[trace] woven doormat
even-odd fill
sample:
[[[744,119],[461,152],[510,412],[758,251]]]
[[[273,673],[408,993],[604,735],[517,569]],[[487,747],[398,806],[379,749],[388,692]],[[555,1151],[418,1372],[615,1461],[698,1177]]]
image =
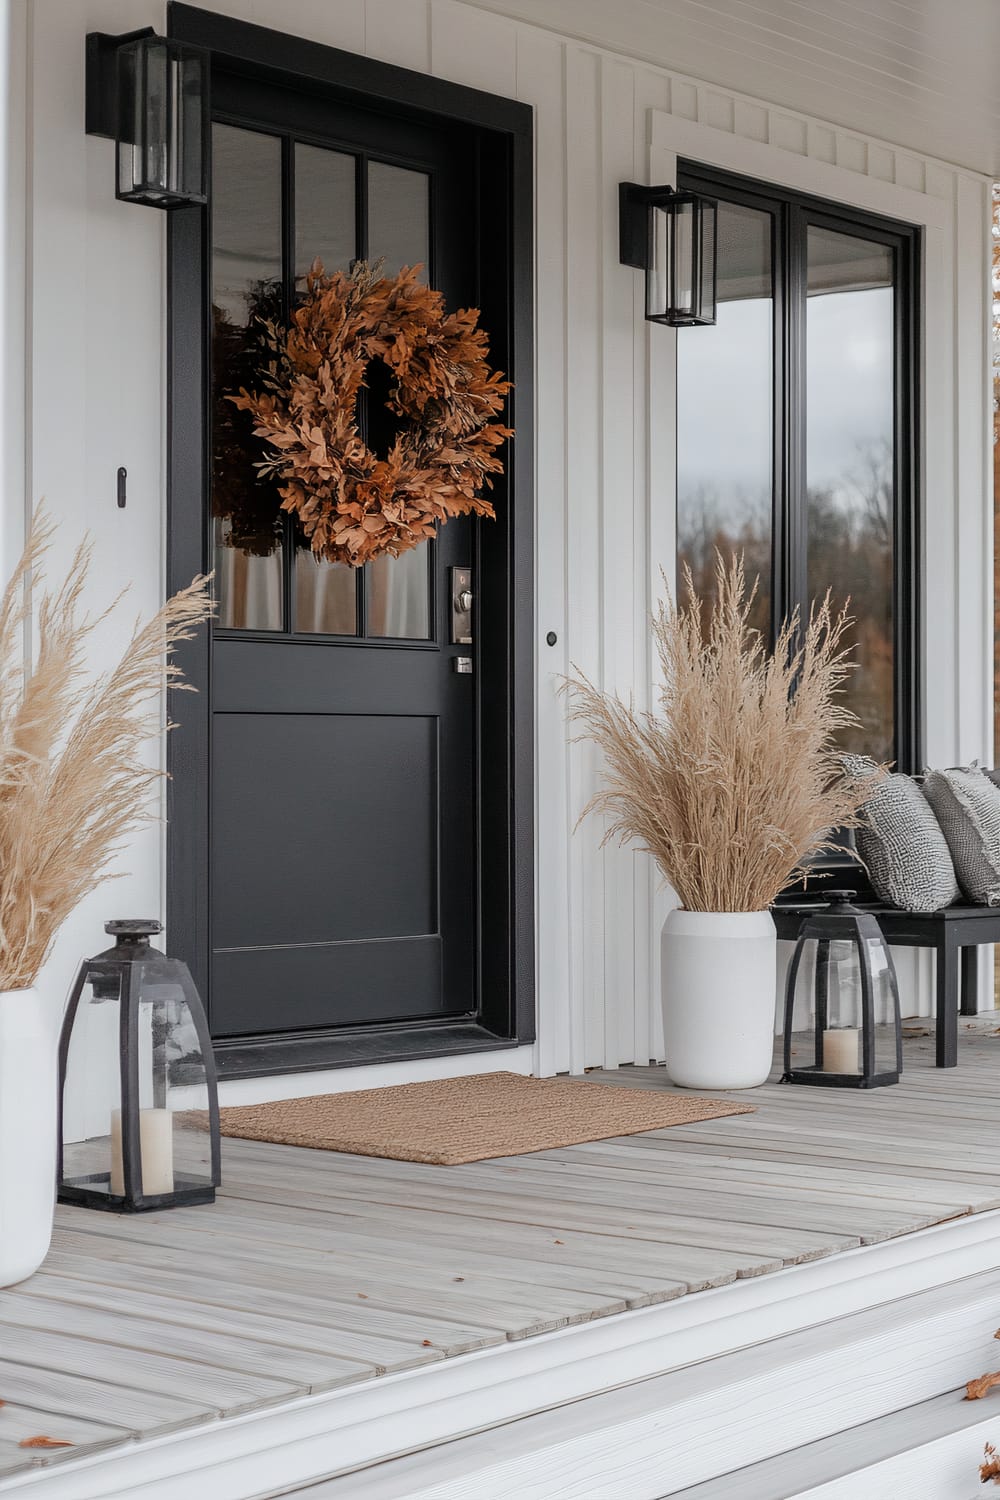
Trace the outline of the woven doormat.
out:
[[[576,1080],[532,1078],[504,1071],[456,1078],[244,1106],[231,1106],[221,1109],[222,1134],[232,1137],[439,1165],[450,1165],[530,1153],[578,1143],[623,1136],[753,1111],[752,1105]]]

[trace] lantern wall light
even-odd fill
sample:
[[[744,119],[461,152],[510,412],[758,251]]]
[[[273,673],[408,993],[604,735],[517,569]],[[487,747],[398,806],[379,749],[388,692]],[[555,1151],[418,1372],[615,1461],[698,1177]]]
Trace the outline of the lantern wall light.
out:
[[[207,50],[157,35],[151,27],[118,36],[95,32],[87,35],[86,132],[116,140],[116,196],[123,200],[163,208],[208,202],[209,55]]]
[[[712,326],[716,320],[717,272],[716,240],[717,205],[714,200],[667,186],[646,187],[624,181],[619,188],[619,231],[621,263],[645,270],[645,318],[672,327]]]

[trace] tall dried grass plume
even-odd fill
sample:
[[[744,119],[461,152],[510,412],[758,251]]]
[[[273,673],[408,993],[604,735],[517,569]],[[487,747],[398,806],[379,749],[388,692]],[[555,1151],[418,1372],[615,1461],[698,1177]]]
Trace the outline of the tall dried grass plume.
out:
[[[212,611],[207,578],[200,577],[172,598],[147,622],[136,624],[115,667],[97,676],[84,665],[88,640],[120,601],[93,616],[82,607],[93,548],[87,540],[76,549],[65,582],[50,590],[42,573],[55,528],[42,511],[35,516],[23,553],[0,599],[0,991],[32,986],[60,926],[80,901],[107,877],[110,864],[131,833],[155,817],[154,793],[165,773],[150,766],[142,751],[162,731],[162,689],[187,687],[172,653]],[[33,646],[30,667],[25,662],[25,627],[29,623]]]
[[[811,857],[830,847],[831,829],[854,826],[875,778],[848,781],[840,762],[839,735],[858,721],[839,699],[853,662],[845,641],[851,622],[846,608],[835,613],[828,593],[801,629],[797,615],[783,624],[772,651],[749,622],[757,589],[747,587],[742,557],[726,562],[717,554],[716,596],[707,612],[696,595],[689,569],[685,569],[686,604],[680,606],[668,596],[659,602],[650,624],[661,675],[658,711],[642,712],[578,674],[565,681],[571,721],[604,752],[603,786],[580,815],[596,812],[608,819],[603,842],[633,843],[648,851],[685,909],[703,912],[765,911],[788,882],[803,874]]]

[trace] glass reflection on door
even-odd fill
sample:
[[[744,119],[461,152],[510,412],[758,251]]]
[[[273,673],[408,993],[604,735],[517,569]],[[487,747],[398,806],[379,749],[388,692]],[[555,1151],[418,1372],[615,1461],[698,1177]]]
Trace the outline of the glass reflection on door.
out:
[[[368,167],[368,209],[369,261],[383,260],[385,275],[394,275],[405,265],[423,264],[420,280],[428,281],[430,254],[430,179],[426,173],[372,160]],[[367,634],[375,638],[425,639],[431,635],[430,602],[430,543],[424,542],[397,557],[381,557],[368,566],[368,607]],[[391,444],[394,430],[380,419],[372,424],[376,451]],[[373,372],[373,403],[380,395],[378,372]]]
[[[697,597],[707,605],[715,595],[716,551],[725,558],[743,552],[749,584],[759,581],[752,622],[766,638],[770,635],[773,465],[773,343],[772,214],[730,202],[718,203],[717,273],[718,303],[716,325],[679,330],[677,337],[677,517],[678,583],[684,563],[691,569]]]
[[[356,191],[357,159],[350,154],[299,142],[294,147],[295,279],[296,295],[304,289],[307,272],[318,258],[327,274],[349,270],[356,253]],[[294,557],[294,627],[297,632],[355,636],[358,631],[358,573],[347,565],[317,558],[304,534],[297,528]]]
[[[275,485],[260,480],[255,465],[261,457],[251,418],[226,399],[230,392],[256,387],[265,352],[258,318],[280,316],[282,304],[281,187],[281,143],[278,137],[218,123],[213,125],[212,276],[212,508],[215,519],[214,560],[219,626],[238,629],[281,630],[283,626],[283,527]]]
[[[253,435],[253,419],[226,398],[241,389],[258,390],[272,356],[263,323],[281,324],[303,289],[309,269],[318,259],[326,272],[347,271],[360,254],[392,276],[404,265],[423,265],[422,281],[431,274],[431,180],[429,173],[296,140],[285,154],[279,136],[218,122],[213,123],[212,286],[212,498],[218,625],[223,629],[357,637],[418,640],[431,638],[431,568],[434,542],[425,542],[398,558],[386,557],[359,569],[316,557],[305,534],[281,509],[278,482],[260,479],[259,468],[266,447]],[[387,456],[398,426],[385,407],[390,375],[378,360],[370,363],[358,410],[361,433],[378,458]],[[284,214],[291,204],[293,220],[286,236]],[[359,186],[365,198],[359,214]]]
[[[894,384],[894,257],[891,247],[812,224],[807,234],[807,382],[806,441],[808,597],[819,598],[830,588],[838,608],[849,600],[855,668],[847,680],[844,702],[861,720],[860,727],[841,734],[844,748],[891,760],[894,741],[893,642]]]

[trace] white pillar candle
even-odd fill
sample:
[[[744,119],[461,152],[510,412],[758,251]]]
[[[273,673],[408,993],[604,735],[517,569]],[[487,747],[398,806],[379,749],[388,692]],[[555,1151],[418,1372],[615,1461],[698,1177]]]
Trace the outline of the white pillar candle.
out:
[[[859,1031],[855,1028],[837,1028],[823,1031],[823,1072],[845,1075],[858,1075],[861,1071],[859,1061]]]
[[[145,1197],[174,1192],[173,1147],[173,1123],[171,1111],[162,1108],[140,1110],[139,1127],[142,1193]],[[122,1111],[116,1108],[111,1115],[111,1160],[110,1191],[112,1196],[125,1196],[122,1145]]]

